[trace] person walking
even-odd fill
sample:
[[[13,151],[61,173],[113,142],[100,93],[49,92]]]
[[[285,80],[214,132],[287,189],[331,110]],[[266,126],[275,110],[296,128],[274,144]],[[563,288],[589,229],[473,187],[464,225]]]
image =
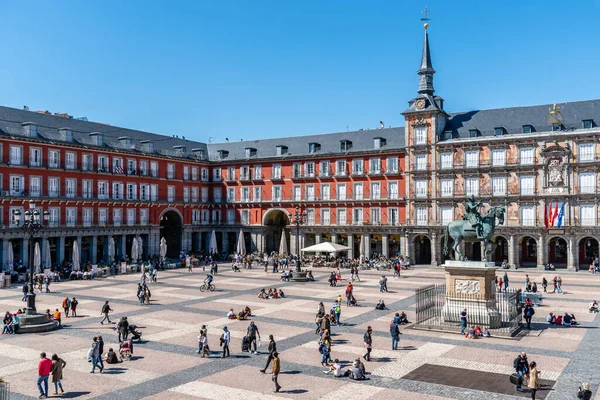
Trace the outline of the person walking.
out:
[[[353,291],[353,286],[351,282],[350,281],[346,287],[345,294],[347,300],[347,304],[348,308],[351,304],[351,302]]]
[[[57,356],[57,354],[52,354],[52,367],[51,369],[52,379],[55,389],[54,396],[58,395],[58,390],[60,387],[61,393],[65,393],[62,385],[63,373],[63,368],[66,366],[66,362]]]
[[[109,323],[111,323],[109,316],[109,312],[114,310],[110,308],[108,299],[103,306],[102,309],[102,313],[104,316],[105,317],[101,320],[101,324],[103,324],[106,319]]]
[[[248,337],[249,343],[249,352],[252,353],[252,345],[254,348],[254,354],[258,354],[257,347],[257,335],[259,340],[260,338],[260,333],[257,326],[255,325],[254,321],[251,321],[250,324],[247,329],[246,336]]]
[[[71,304],[71,302],[69,298],[67,297],[65,297],[62,302],[62,307],[64,311],[65,317],[66,318],[70,317],[69,316],[69,312]]]
[[[507,273],[508,272],[504,272],[503,278],[504,290],[506,292],[509,286],[509,279]]]
[[[553,292],[551,293],[556,293],[557,289],[557,277],[555,276],[552,281],[553,281]]]
[[[392,340],[392,350],[397,350],[398,345],[399,341],[399,336],[401,333],[398,324],[394,321],[396,320],[392,320],[390,326],[390,332]]]
[[[77,315],[76,310],[77,312],[77,308],[78,302],[74,296],[73,299],[71,301],[71,315],[72,317],[76,317]]]
[[[50,293],[49,287],[50,285],[50,278],[47,276],[45,276],[44,279],[45,287],[45,291],[46,293]]]
[[[561,287],[562,285],[562,279],[559,275],[557,278],[556,285],[556,291],[559,293],[564,294],[564,293]]]
[[[40,394],[39,399],[48,398],[48,379],[52,369],[52,361],[46,357],[46,353],[42,352],[40,355],[40,360],[38,364],[38,373],[37,386],[39,390]]]
[[[272,334],[270,334],[269,337],[269,342],[268,349],[269,353],[266,364],[264,368],[260,370],[260,372],[265,373],[269,365],[273,359],[273,354],[277,352],[276,345],[276,343]]]
[[[531,399],[535,400],[536,396],[536,393],[540,386],[539,373],[537,369],[537,365],[535,362],[531,362],[529,365],[528,382],[528,386],[530,390],[531,395]]]
[[[542,277],[542,282],[543,292],[546,293],[547,293],[547,289],[548,283],[547,279],[544,277]]]
[[[231,337],[230,331],[228,330],[227,326],[224,326],[223,329],[224,333],[223,334],[223,352],[222,357],[224,358],[226,357],[230,357],[230,352],[229,348]]]
[[[103,357],[104,343],[102,336],[98,336],[98,345],[99,357],[98,362],[100,369],[100,373],[104,369],[104,365],[102,355]]]
[[[523,315],[527,324],[527,329],[531,329],[531,320],[535,312],[533,308],[530,304],[529,304],[525,306],[523,313]]]
[[[340,299],[334,304],[335,318],[337,326],[340,326],[341,308],[341,297],[340,295]]]
[[[281,387],[278,382],[278,376],[280,372],[280,360],[277,352],[274,352],[273,355],[272,376],[272,381],[274,382],[275,388],[275,392],[277,393],[280,391]]]
[[[199,354],[201,354],[203,345],[202,341],[202,337],[205,336],[207,336],[207,330],[206,325],[202,325],[202,326],[197,337],[198,339],[198,349],[196,353]]]
[[[128,339],[129,328],[129,324],[126,316],[122,316],[119,320],[117,324],[118,337],[119,343]]]
[[[467,310],[466,308],[460,313],[461,329],[461,334],[464,334],[467,326]]]
[[[517,374],[522,378],[517,382],[516,386],[516,390],[523,393],[522,385],[523,377],[527,374],[528,370],[528,362],[526,353],[523,352],[514,360],[513,365]]]
[[[367,361],[371,361],[371,357],[370,357],[372,349],[372,330],[371,326],[368,326],[367,330],[363,337],[364,345],[367,351],[363,356],[363,358]]]
[[[99,345],[97,337],[94,337],[91,349],[92,367],[92,371],[91,369],[90,373],[95,373],[96,366],[97,367],[98,367],[101,374],[102,370],[102,369],[99,365],[99,360],[101,357]]]

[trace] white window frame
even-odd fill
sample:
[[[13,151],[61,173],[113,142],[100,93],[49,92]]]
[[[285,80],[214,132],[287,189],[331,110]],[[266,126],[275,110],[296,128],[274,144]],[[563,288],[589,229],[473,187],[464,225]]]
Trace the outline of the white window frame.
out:
[[[420,126],[416,127],[413,127],[413,132],[414,144],[416,145],[427,144],[427,127],[425,126]]]

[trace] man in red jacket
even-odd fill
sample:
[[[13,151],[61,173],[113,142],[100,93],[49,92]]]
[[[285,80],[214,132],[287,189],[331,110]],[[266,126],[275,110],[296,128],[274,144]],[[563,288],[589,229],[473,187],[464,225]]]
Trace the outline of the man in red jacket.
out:
[[[42,352],[40,355],[41,359],[38,364],[38,374],[37,385],[40,392],[39,399],[48,398],[48,381],[49,375],[51,371],[52,365],[52,361],[46,357],[46,353]],[[44,383],[44,388],[42,388],[42,383]]]

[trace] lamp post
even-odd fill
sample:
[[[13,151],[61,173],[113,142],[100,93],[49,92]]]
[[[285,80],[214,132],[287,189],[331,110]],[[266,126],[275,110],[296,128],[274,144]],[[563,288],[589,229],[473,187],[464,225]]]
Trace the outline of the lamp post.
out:
[[[34,248],[33,237],[39,231],[46,226],[42,224],[48,222],[50,214],[47,210],[42,213],[35,208],[36,204],[34,200],[29,200],[29,209],[24,212],[24,219],[20,211],[21,210],[13,210],[13,221],[16,226],[22,228],[29,236],[29,247],[28,251],[29,255],[29,291],[27,295],[27,306],[26,315],[32,316],[37,314],[35,304],[35,296],[33,282],[33,276],[34,268],[33,264],[34,254],[33,255]]]
[[[295,207],[295,212],[292,216],[291,224],[296,226],[296,246],[297,254],[296,272],[301,272],[300,244],[300,226],[306,222],[306,217],[307,217],[306,213],[300,211],[299,206]]]

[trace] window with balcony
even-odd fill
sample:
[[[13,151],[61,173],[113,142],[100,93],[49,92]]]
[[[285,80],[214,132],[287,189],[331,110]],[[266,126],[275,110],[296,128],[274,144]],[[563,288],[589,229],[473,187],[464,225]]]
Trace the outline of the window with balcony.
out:
[[[370,222],[373,224],[377,225],[381,224],[381,209],[378,207],[372,207],[370,210]]]
[[[127,195],[127,200],[137,200],[137,185],[134,183],[128,183],[127,186],[127,192],[126,197]]]
[[[363,225],[364,222],[363,217],[363,209],[361,208],[354,208],[352,213],[353,215],[353,219],[352,223],[355,225]]]
[[[187,203],[190,201],[190,188],[188,187],[184,187],[183,190],[183,200],[186,204]]]
[[[143,201],[149,201],[150,199],[150,185],[149,185],[145,183],[141,183],[140,186],[140,200]]]
[[[520,179],[520,191],[521,195],[526,195],[530,196],[534,194],[535,188],[535,177],[533,176],[521,176]]]
[[[200,210],[199,209],[195,209],[193,210],[192,211],[192,224],[200,224],[201,218]]]
[[[302,198],[302,190],[301,185],[295,185],[292,187],[292,191],[293,195],[292,197],[294,201],[300,201]]]
[[[373,200],[380,200],[381,198],[381,184],[378,182],[371,182],[370,193],[371,194],[370,198]]]
[[[369,173],[372,175],[376,175],[381,174],[381,159],[377,158],[371,158],[369,161]]]
[[[597,216],[596,210],[596,206],[592,204],[588,205],[581,204],[580,207],[580,226],[596,226],[597,221],[596,214]]]
[[[128,159],[127,162],[127,174],[130,175],[136,175],[138,174],[137,167],[137,161],[134,159]]]
[[[72,170],[76,169],[76,154],[72,152],[66,152],[65,155],[65,169]]]
[[[190,178],[190,167],[188,166],[184,166],[183,169],[183,180],[189,180]]]
[[[234,187],[228,187],[226,193],[227,193],[226,200],[227,203],[234,203],[236,200],[236,191]]]
[[[92,225],[93,223],[93,209],[91,208],[84,208],[82,211],[83,226],[88,227]]]
[[[168,186],[167,189],[167,200],[170,202],[174,202],[175,200],[175,187],[173,186]]]
[[[278,185],[272,187],[272,200],[275,201],[282,201],[282,187]]]
[[[262,188],[258,186],[255,186],[253,189],[253,197],[255,202],[261,202],[262,200]]]
[[[92,155],[88,154],[84,154],[82,157],[82,162],[81,167],[82,171],[93,171],[93,159]]]
[[[227,181],[235,181],[236,179],[236,168],[232,166],[228,167],[227,168],[227,176],[226,174]]]
[[[148,161],[146,160],[141,160],[139,164],[140,164],[139,173],[140,176],[147,176],[148,174]]]
[[[253,179],[256,180],[262,180],[262,166],[260,165],[255,165],[253,168]]]
[[[213,181],[216,182],[220,182],[222,177],[222,172],[220,167],[216,167],[218,168],[213,168],[212,173],[213,171]]]
[[[422,171],[427,170],[427,155],[423,154],[421,154],[415,156],[415,170],[417,170]]]
[[[593,172],[587,172],[585,173],[579,173],[579,185],[580,193],[596,193],[596,174]]]
[[[98,181],[98,199],[103,200],[108,199],[109,193],[108,182],[104,181]]]
[[[302,176],[302,167],[301,163],[294,163],[292,166],[292,177],[295,178],[301,178]]]
[[[391,199],[399,199],[399,186],[397,181],[390,181],[392,182],[388,182],[388,198]]]
[[[77,188],[76,180],[74,179],[66,179],[65,186],[66,192],[65,194],[67,198],[76,198]]]
[[[209,224],[210,222],[210,215],[209,210],[205,209],[204,209],[202,210],[201,211],[201,223],[204,224]]]
[[[453,195],[454,180],[452,179],[441,179],[440,182],[440,196],[443,197],[452,197]]]
[[[136,210],[134,209],[127,209],[127,225],[131,226],[135,225],[136,221]]]
[[[113,157],[112,170],[113,173],[118,174],[125,174],[125,168],[123,164],[123,159],[121,158],[117,158]]]
[[[250,167],[248,166],[241,166],[240,169],[240,180],[245,181],[251,180],[250,179]]]
[[[495,196],[506,196],[507,192],[507,181],[506,177],[493,177],[492,180],[492,195]]]
[[[240,220],[241,224],[246,225],[250,225],[250,210],[244,209],[245,210],[241,210],[240,216]]]
[[[396,157],[388,157],[387,159],[386,168],[386,172],[389,174],[394,174],[399,172],[398,158]]]
[[[120,226],[122,223],[122,209],[118,208],[117,209],[113,209],[113,225],[116,226]]]
[[[307,209],[306,210],[306,216],[307,214],[306,221],[307,225],[314,225],[316,224],[315,215],[315,209],[311,208]]]
[[[21,165],[23,161],[23,150],[22,146],[18,146],[12,145],[10,147],[10,164],[13,165]]]
[[[108,169],[109,160],[108,156],[104,156],[100,155],[99,157],[98,155],[97,171],[102,173],[106,173],[109,172]]]
[[[535,226],[536,219],[535,216],[536,213],[535,206],[531,205],[523,205],[520,209],[521,225],[526,226]]]
[[[322,177],[329,177],[330,175],[330,165],[329,161],[320,161],[319,164],[319,176]]]
[[[346,200],[346,184],[338,184],[337,187],[337,200]]]
[[[310,162],[306,162],[304,165],[305,171],[305,176],[308,177],[315,177],[315,163],[311,161]]]
[[[427,225],[428,223],[428,208],[424,207],[415,207],[415,214],[416,224],[422,226]]]
[[[447,225],[454,220],[454,211],[453,207],[449,206],[442,206],[444,207],[440,207],[440,216],[441,224],[445,226]]]
[[[416,180],[414,181],[415,185],[415,197],[418,198],[426,198],[428,195],[428,181],[426,180]]]
[[[249,203],[251,200],[250,192],[251,193],[250,187],[242,187],[241,192],[241,201],[245,203]]]
[[[221,210],[212,210],[212,220],[213,224],[221,224],[222,222],[222,214]],[[235,217],[235,209],[234,211],[234,215]],[[235,218],[234,217],[234,222],[235,222]]]
[[[337,160],[336,163],[336,176],[345,176],[346,174],[346,160]]]
[[[337,218],[337,225],[346,225],[347,217],[346,219],[347,213],[345,208],[338,208],[336,212]]]
[[[352,174],[355,175],[362,175],[364,172],[364,160],[362,159],[356,159],[352,160]]]
[[[108,222],[108,210],[105,208],[100,208],[102,209],[98,209],[98,222],[100,226],[106,226],[106,225]]]
[[[112,198],[115,200],[123,200],[124,195],[123,190],[123,183],[117,182],[113,182],[112,187]]]
[[[320,192],[321,194],[321,200],[330,200],[330,185],[328,184],[323,184],[322,183]]]
[[[201,171],[201,181],[204,182],[208,182],[209,180],[209,169],[207,168],[202,168]]]
[[[204,187],[202,187],[201,190],[201,202],[204,203],[208,202],[208,188]]]
[[[197,181],[198,179],[198,167],[192,167],[191,170],[191,177],[193,181]],[[208,174],[208,169],[206,169],[206,177]]]
[[[158,185],[152,184],[154,185],[150,185],[150,201],[158,201]]]
[[[533,165],[534,163],[534,149],[532,148],[521,148],[519,151],[519,160],[521,165]]]
[[[579,162],[585,162],[594,161],[596,157],[596,144],[594,143],[583,143],[578,145],[578,158]]]
[[[272,179],[282,179],[282,169],[281,164],[273,164],[272,167]]]
[[[140,224],[143,225],[148,225],[149,221],[149,210],[147,209],[140,209]]]
[[[441,153],[440,156],[440,168],[443,169],[449,169],[453,168],[453,153]]]
[[[60,193],[60,183],[59,178],[51,177],[52,178],[48,178],[48,196],[51,197],[59,197]]]
[[[414,127],[413,129],[414,143],[416,145],[420,145],[427,144],[427,128],[426,126],[422,126],[420,127]]]
[[[42,152],[40,148],[30,148],[30,158],[29,162],[31,167],[41,167],[42,165]]]
[[[41,177],[36,177],[32,176],[29,180],[30,186],[30,191],[29,193],[30,197],[40,197],[41,195]]]
[[[220,203],[222,200],[222,192],[221,188],[213,188],[213,199],[215,203]]]
[[[495,149],[493,150],[492,151],[492,166],[505,166],[506,164],[506,150],[504,149]]]
[[[465,194],[468,196],[478,196],[479,194],[479,178],[466,178],[465,181]]]
[[[175,179],[175,164],[169,164],[171,163],[167,164],[167,178],[170,179]]]
[[[315,193],[315,189],[314,185],[306,185],[306,200],[308,201],[312,201],[316,200]]]
[[[48,208],[49,214],[50,212],[49,219],[49,226],[59,226],[60,224],[60,208],[56,207],[50,207],[52,208]]]
[[[465,167],[470,168],[474,168],[479,167],[479,151],[466,151],[465,154]]]
[[[155,178],[159,176],[159,167],[157,162],[153,161],[151,161],[150,164],[150,173],[151,177],[155,177]]]
[[[199,188],[197,187],[192,187],[191,192],[191,201],[194,203],[198,203],[199,199]]]
[[[392,208],[388,208],[388,224],[392,226],[398,226],[399,224],[399,212],[398,208],[394,207],[390,207]]]
[[[48,153],[48,167],[51,168],[59,168],[60,164],[60,155],[59,151],[55,150],[49,150]]]
[[[354,200],[363,200],[363,184],[361,183],[354,183],[353,187],[354,195]]]
[[[321,209],[321,225],[330,225],[330,211],[327,207],[326,209]]]
[[[228,209],[226,213],[226,220],[227,224],[234,224],[235,222],[235,216],[236,210],[232,209]]]

